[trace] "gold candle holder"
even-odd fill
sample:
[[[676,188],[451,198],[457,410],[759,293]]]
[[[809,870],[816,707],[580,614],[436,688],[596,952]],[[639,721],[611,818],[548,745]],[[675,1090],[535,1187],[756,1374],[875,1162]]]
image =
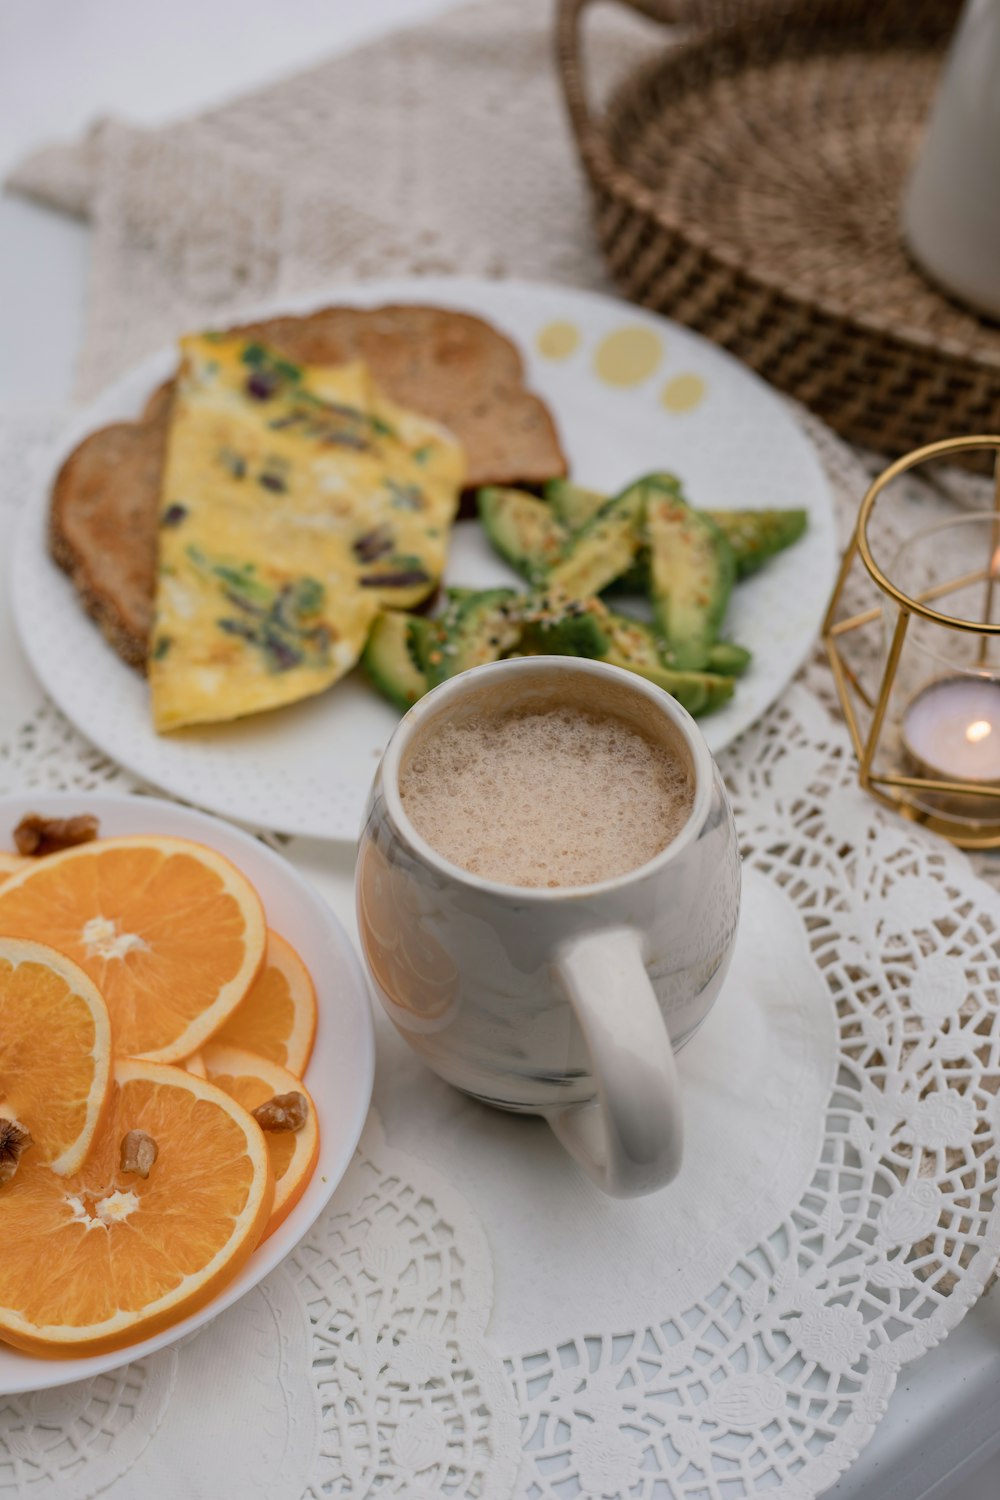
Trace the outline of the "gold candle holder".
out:
[[[980,435],[941,441],[913,451],[886,468],[866,491],[821,631],[858,762],[860,785],[878,800],[967,848],[1000,847],[1000,478],[1000,435]],[[983,448],[994,453],[994,510],[960,515],[912,534],[889,563],[877,561],[871,535],[873,515],[888,486],[903,473],[929,463]],[[882,598],[872,608],[844,615],[844,600],[859,561]],[[851,646],[881,631],[877,676]]]

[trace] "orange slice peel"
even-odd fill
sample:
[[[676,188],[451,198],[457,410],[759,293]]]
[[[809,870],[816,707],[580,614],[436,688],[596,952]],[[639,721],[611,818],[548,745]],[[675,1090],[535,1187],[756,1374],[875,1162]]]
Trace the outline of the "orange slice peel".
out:
[[[15,875],[21,873],[27,868],[28,862],[24,856],[11,852],[0,850],[0,886]]]
[[[231,1281],[256,1247],[272,1213],[274,1174],[264,1134],[249,1113],[225,1091],[178,1068],[139,1060],[117,1060],[111,1096],[87,1160],[73,1177],[59,1177],[28,1151],[15,1176],[0,1189],[5,1252],[0,1259],[0,1338],[35,1355],[80,1355],[119,1348],[149,1336],[202,1307]],[[157,1150],[147,1176],[122,1169],[122,1142],[133,1130],[151,1138]]]
[[[194,841],[156,836],[96,840],[34,861],[0,885],[0,934],[45,942],[75,961],[95,983],[109,1006],[117,1054],[163,1062],[181,1061],[217,1030],[246,996],[263,961],[267,933],[260,899],[246,877],[224,856]]]
[[[284,1220],[303,1194],[315,1168],[319,1150],[319,1132],[315,1106],[305,1087],[295,1074],[244,1049],[209,1043],[201,1054],[209,1079],[251,1111],[273,1098],[296,1093],[304,1097],[306,1103],[305,1120],[299,1130],[263,1131],[275,1174],[275,1192],[271,1215],[262,1237],[266,1239]]]
[[[32,1143],[23,1154],[63,1177],[79,1169],[94,1139],[111,1087],[112,1035],[108,1010],[100,993],[82,969],[55,950],[33,942],[0,937],[0,1117],[28,1130]]]
[[[245,998],[212,1038],[213,1043],[243,1048],[275,1063],[301,1078],[305,1071],[314,1043],[317,1021],[317,1004],[314,986],[308,969],[291,945],[277,933],[269,929],[263,965]]]

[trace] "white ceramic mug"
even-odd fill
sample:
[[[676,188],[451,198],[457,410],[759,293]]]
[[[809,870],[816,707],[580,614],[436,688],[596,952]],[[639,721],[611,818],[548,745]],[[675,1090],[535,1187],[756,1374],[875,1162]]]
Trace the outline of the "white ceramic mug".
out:
[[[730,961],[739,912],[740,872],[735,823],[721,779],[695,721],[676,701],[637,675],[593,661],[560,657],[527,657],[495,663],[452,678],[417,703],[401,721],[384,754],[372,790],[358,859],[357,908],[362,948],[376,993],[396,1027],[432,1069],[454,1086],[492,1105],[544,1115],[563,1144],[603,1190],[619,1197],[648,1193],[672,1180],[683,1152],[681,1111],[674,1053],[697,1031],[716,998]],[[677,837],[647,864],[595,885],[558,888],[520,888],[487,880],[448,861],[426,841],[407,818],[399,790],[400,774],[415,743],[449,720],[564,704],[618,718],[668,746],[687,763],[695,793],[690,817]]]

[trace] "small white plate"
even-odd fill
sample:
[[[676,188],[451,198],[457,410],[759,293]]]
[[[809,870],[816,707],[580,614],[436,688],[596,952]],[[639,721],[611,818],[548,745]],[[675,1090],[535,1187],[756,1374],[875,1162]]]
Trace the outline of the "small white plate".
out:
[[[187,837],[209,845],[234,861],[253,883],[264,902],[268,923],[297,949],[313,976],[318,1000],[317,1034],[305,1081],[316,1106],[320,1131],[320,1153],[314,1174],[301,1199],[278,1229],[257,1249],[235,1279],[205,1307],[153,1337],[115,1352],[80,1358],[39,1358],[0,1344],[0,1395],[58,1386],[103,1373],[160,1350],[204,1325],[245,1294],[273,1269],[305,1235],[328,1202],[346,1170],[362,1130],[370,1102],[374,1069],[374,1034],[366,984],[352,946],[341,925],[311,886],[284,860],[258,840],[203,814],[153,799],[76,793],[0,797],[0,844],[9,848],[11,831],[27,811],[57,816],[86,812],[98,815],[102,835],[155,834]]]
[[[831,496],[817,457],[783,399],[731,356],[687,329],[616,299],[552,286],[455,278],[425,278],[327,288],[322,296],[290,299],[252,310],[255,317],[302,311],[333,303],[372,306],[393,302],[434,304],[479,314],[513,339],[524,357],[528,384],[550,405],[574,477],[585,486],[613,492],[651,469],[670,469],[682,478],[692,503],[705,508],[804,507],[810,526],[803,539],[734,591],[724,633],[753,650],[753,663],[728,705],[702,723],[709,746],[716,753],[757,719],[794,675],[816,635],[833,581],[836,551]],[[14,555],[13,597],[16,626],[34,669],[58,706],[96,746],[137,775],[189,802],[250,824],[313,837],[356,838],[373,771],[399,716],[357,671],[320,696],[242,721],[159,736],[153,731],[144,679],[122,663],[83,613],[73,588],[47,554],[47,519],[51,483],[61,462],[83,437],[102,425],[137,417],[150,393],[176,366],[176,350],[166,348],[115,383],[65,430],[27,506]],[[446,581],[480,587],[521,583],[491,549],[477,521],[456,525]]]

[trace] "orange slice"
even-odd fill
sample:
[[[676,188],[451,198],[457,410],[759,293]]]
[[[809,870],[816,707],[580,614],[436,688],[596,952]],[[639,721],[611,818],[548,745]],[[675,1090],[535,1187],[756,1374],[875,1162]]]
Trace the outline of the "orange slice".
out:
[[[117,1060],[111,1099],[87,1161],[76,1175],[61,1179],[26,1152],[14,1177],[0,1188],[3,1253],[0,1257],[0,1338],[32,1353],[74,1356],[118,1348],[148,1336],[204,1305],[231,1279],[250,1256],[271,1214],[274,1176],[263,1134],[252,1117],[224,1091],[177,1068],[141,1061]],[[120,1169],[122,1140],[132,1130],[142,1130],[156,1142],[157,1153],[146,1177]]]
[[[95,986],[81,969],[54,950],[32,942],[0,939],[0,1116],[29,1131],[33,1145],[24,1153],[61,1176],[78,1170],[93,1141],[110,1088],[111,1028],[107,1008]]]
[[[5,882],[14,875],[23,871],[27,866],[27,861],[24,856],[6,851],[0,851],[0,885]]]
[[[318,1120],[312,1100],[298,1078],[289,1071],[244,1049],[209,1043],[202,1054],[209,1079],[251,1111],[275,1096],[296,1092],[304,1095],[308,1108],[305,1122],[298,1131],[264,1131],[275,1177],[275,1194],[271,1216],[263,1235],[265,1239],[278,1227],[301,1197],[315,1169],[319,1148]]]
[[[192,1054],[182,1061],[181,1065],[186,1071],[197,1077],[204,1078],[208,1076],[203,1057],[200,1051]]]
[[[165,837],[127,837],[92,842],[44,857],[0,887],[0,934],[46,942],[78,963],[96,984],[110,1011],[117,1054],[165,1062],[183,1059],[222,1024],[246,994],[263,959],[266,931],[260,899],[246,878],[224,857],[197,842]]]
[[[317,1005],[314,987],[308,970],[291,945],[276,933],[269,929],[264,964],[245,999],[212,1038],[212,1042],[243,1048],[274,1062],[300,1077],[304,1074],[313,1046],[317,1021]]]

